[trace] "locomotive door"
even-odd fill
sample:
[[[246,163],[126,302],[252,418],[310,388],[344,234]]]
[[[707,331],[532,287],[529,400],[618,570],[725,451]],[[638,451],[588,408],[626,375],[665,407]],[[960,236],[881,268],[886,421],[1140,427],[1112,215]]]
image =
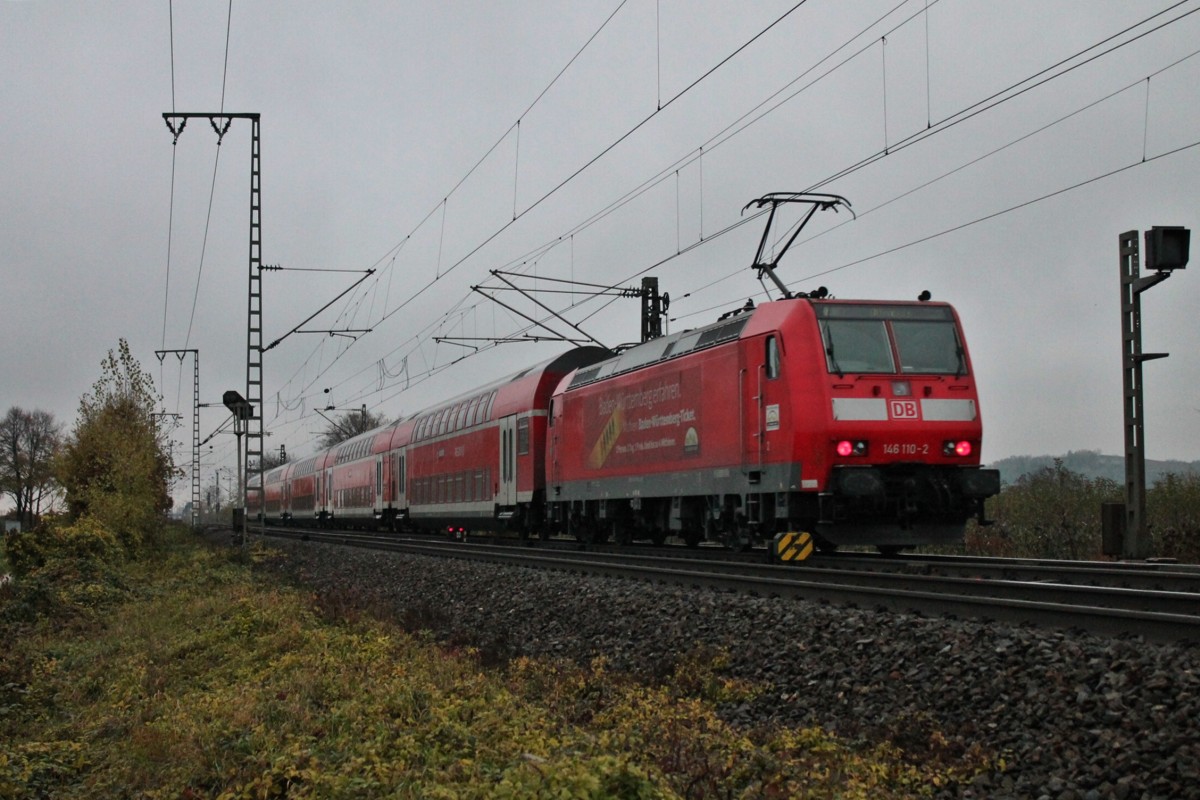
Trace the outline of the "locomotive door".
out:
[[[516,415],[501,418],[499,427],[500,437],[497,504],[501,506],[513,506],[517,503],[516,458]]]
[[[739,379],[738,394],[739,428],[741,439],[741,457],[743,471],[747,473],[757,469],[761,461],[762,437],[762,362],[761,353],[756,341],[752,339],[739,344]]]
[[[781,343],[775,334],[748,340],[741,349],[740,390],[739,395],[740,423],[743,436],[743,468],[749,472],[761,471],[770,448],[772,433],[781,429],[787,391],[780,379],[782,358]]]
[[[772,334],[763,338],[760,352],[763,356],[763,363],[760,372],[760,400],[762,409],[761,432],[760,464],[770,456],[773,442],[779,440],[781,428],[791,421],[783,419],[787,411],[786,403],[787,399],[786,386],[781,376],[783,359],[782,344],[778,336]]]

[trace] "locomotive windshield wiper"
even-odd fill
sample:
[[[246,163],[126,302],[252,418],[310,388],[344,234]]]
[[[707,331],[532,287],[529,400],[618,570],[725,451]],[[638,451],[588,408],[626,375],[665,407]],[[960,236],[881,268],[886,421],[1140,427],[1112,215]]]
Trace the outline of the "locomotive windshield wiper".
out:
[[[826,353],[829,359],[830,365],[837,374],[839,378],[844,378],[844,372],[838,363],[834,353],[833,332],[832,326],[826,324],[825,331],[827,338],[827,342]]]
[[[955,378],[959,380],[965,372],[965,352],[961,345],[956,345],[957,366],[956,369]]]

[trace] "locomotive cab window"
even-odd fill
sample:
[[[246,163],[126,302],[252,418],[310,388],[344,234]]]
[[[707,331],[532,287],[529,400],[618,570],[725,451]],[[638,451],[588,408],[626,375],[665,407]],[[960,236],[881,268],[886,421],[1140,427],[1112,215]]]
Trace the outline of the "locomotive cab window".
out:
[[[765,366],[767,378],[774,379],[778,377],[780,373],[780,357],[778,343],[775,336],[768,336],[766,339]]]
[[[909,306],[830,304],[817,309],[828,368],[831,373],[885,373],[966,374],[965,355],[952,312],[947,306],[913,305]]]
[[[966,372],[964,352],[952,322],[898,322],[892,325],[903,372],[953,374],[961,375]]]
[[[880,320],[827,320],[822,323],[822,335],[829,371],[840,374],[845,372],[864,373],[892,373],[896,371],[885,323]]]

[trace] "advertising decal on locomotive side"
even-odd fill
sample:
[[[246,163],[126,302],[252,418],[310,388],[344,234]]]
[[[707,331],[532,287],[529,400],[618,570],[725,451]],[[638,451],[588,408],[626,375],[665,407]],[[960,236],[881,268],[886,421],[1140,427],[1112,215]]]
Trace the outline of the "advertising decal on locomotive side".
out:
[[[690,402],[699,395],[701,382],[698,368],[688,368],[634,387],[597,395],[585,401],[586,438],[593,443],[586,464],[593,470],[634,464],[652,455],[655,459],[672,460],[699,454],[699,409]]]

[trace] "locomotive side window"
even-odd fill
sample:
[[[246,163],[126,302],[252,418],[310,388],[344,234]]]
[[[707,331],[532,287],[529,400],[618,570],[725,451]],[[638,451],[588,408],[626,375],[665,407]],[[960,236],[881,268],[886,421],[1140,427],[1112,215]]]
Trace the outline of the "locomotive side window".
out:
[[[898,321],[892,325],[903,372],[956,374],[960,375],[966,372],[964,352],[952,322]]]
[[[767,378],[774,379],[778,377],[780,372],[780,360],[777,340],[775,336],[768,336],[766,340],[766,356],[765,363]]]

